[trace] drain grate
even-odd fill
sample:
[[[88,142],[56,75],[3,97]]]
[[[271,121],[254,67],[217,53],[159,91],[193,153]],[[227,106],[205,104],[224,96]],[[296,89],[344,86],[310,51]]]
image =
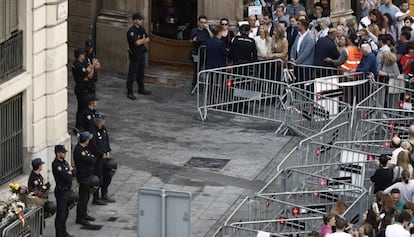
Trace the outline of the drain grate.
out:
[[[231,160],[227,159],[208,158],[204,157],[193,157],[184,165],[187,166],[188,166],[200,168],[206,168],[221,169]]]

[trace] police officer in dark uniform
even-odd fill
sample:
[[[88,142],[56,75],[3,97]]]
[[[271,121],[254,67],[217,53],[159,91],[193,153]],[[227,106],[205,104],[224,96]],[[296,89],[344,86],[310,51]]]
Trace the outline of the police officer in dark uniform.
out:
[[[76,223],[83,225],[90,225],[89,221],[94,221],[95,219],[87,214],[87,206],[89,199],[90,186],[88,183],[88,178],[93,174],[94,166],[96,159],[90,151],[88,147],[89,142],[92,137],[92,133],[85,131],[80,133],[79,137],[79,141],[74,148],[73,154],[75,165],[77,169],[77,180],[79,184],[79,199],[77,207],[77,212]]]
[[[207,21],[207,17],[204,15],[202,15],[198,17],[198,23],[197,27],[196,27],[191,30],[190,37],[192,44],[193,42],[193,47],[191,52],[191,56],[194,64],[194,68],[192,86],[190,93],[192,96],[195,92],[194,88],[196,87],[197,83],[197,78],[198,68],[199,70],[198,65],[196,61],[194,59],[195,56],[198,56],[199,60],[203,60],[204,56],[204,52],[201,52],[201,55],[198,55],[198,51],[200,47],[206,44],[207,40],[213,37],[214,35],[209,26]],[[204,61],[200,61],[200,65],[204,65]]]
[[[69,210],[68,203],[72,185],[72,180],[76,173],[74,169],[65,159],[67,151],[63,145],[56,145],[54,149],[55,151],[55,158],[52,164],[52,171],[56,184],[55,191],[54,191],[56,199],[57,205],[57,209],[56,213],[55,222],[56,237],[73,237],[66,230],[66,221],[69,214]]]
[[[101,112],[95,112],[95,125],[92,133],[93,137],[89,144],[90,149],[96,158],[94,174],[99,177],[100,181],[101,199],[99,196],[99,189],[95,192],[92,204],[103,205],[109,202],[114,202],[116,201],[108,196],[108,187],[111,181],[111,177],[108,173],[105,168],[105,162],[110,158],[111,146],[110,148],[109,138],[107,130],[105,126],[105,115]]]
[[[91,93],[89,86],[89,82],[93,77],[95,69],[94,69],[98,62],[94,61],[86,66],[84,65],[85,59],[85,53],[83,49],[76,49],[74,52],[75,60],[72,65],[72,69],[73,77],[75,81],[75,86],[74,90],[77,100],[78,104],[77,108],[76,119],[75,127],[79,129],[80,127],[80,122],[81,118],[80,116],[82,111],[87,105],[85,100],[87,95]]]
[[[32,167],[33,169],[30,174],[28,181],[28,186],[29,192],[33,192],[34,195],[40,198],[44,197],[45,192],[46,194],[50,188],[50,184],[46,179],[45,180],[41,174],[44,162],[39,158],[36,158],[32,160]]]
[[[88,106],[81,111],[80,119],[81,117],[80,126],[80,130],[83,131],[87,131],[91,132],[93,128],[95,125],[95,115],[97,104],[98,99],[93,95],[88,95],[85,100]]]
[[[97,70],[101,68],[101,66],[100,61],[96,58],[95,54],[93,41],[91,39],[87,39],[85,42],[85,67],[88,67],[88,65],[92,65],[95,60],[94,72],[92,78],[87,82],[89,82],[88,87],[89,94],[95,95],[96,93],[96,83],[98,79],[98,74]]]
[[[127,98],[134,100],[136,99],[133,92],[133,83],[136,79],[138,86],[138,94],[150,95],[152,91],[146,90],[145,91],[144,84],[145,54],[147,51],[145,44],[150,42],[150,40],[147,33],[143,27],[143,16],[137,12],[132,15],[133,24],[134,23],[132,27],[130,27],[127,33],[127,37],[129,48],[129,61],[130,61],[127,80]]]
[[[258,57],[257,54],[257,50],[256,45],[254,39],[251,38],[247,35],[249,35],[250,27],[248,24],[243,24],[245,25],[240,26],[240,31],[241,35],[234,38],[233,41],[231,50],[230,55],[232,59],[234,64],[240,64],[247,63],[256,62]]]

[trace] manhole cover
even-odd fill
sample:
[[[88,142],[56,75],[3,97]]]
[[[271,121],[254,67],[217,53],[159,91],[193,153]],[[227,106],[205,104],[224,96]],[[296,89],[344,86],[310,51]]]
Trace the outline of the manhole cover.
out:
[[[231,160],[227,159],[218,159],[214,158],[196,157],[192,157],[186,164],[186,166],[190,166],[200,168],[208,168],[221,169]]]

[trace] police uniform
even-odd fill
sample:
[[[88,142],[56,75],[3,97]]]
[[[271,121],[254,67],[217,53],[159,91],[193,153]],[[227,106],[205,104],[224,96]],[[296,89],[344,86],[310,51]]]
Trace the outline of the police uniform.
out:
[[[94,174],[99,177],[101,183],[100,187],[101,189],[102,199],[107,200],[105,201],[112,200],[107,196],[108,191],[108,187],[111,181],[111,177],[105,170],[105,165],[106,159],[103,159],[103,155],[106,153],[111,152],[108,133],[105,125],[100,128],[95,124],[92,132],[93,136],[89,144],[89,146],[93,154],[95,155],[96,159]],[[100,120],[102,121],[105,119],[104,114],[97,112],[95,118],[98,122]],[[97,192],[94,196],[94,200],[99,198],[99,193]]]
[[[33,170],[32,170],[28,180],[28,186],[29,192],[33,192],[35,196],[42,198],[45,193],[49,190],[50,186],[50,184],[48,183],[44,183],[44,179],[42,175],[40,173],[38,174]]]
[[[76,59],[73,63],[71,67],[72,67],[72,71],[73,77],[75,81],[75,86],[74,90],[77,100],[78,103],[76,117],[76,122],[75,127],[79,129],[80,127],[80,113],[87,107],[86,98],[89,92],[88,88],[89,84],[89,80],[87,79],[86,79],[89,73],[87,70],[87,66],[85,66],[84,62],[82,62]],[[82,52],[75,52],[75,54],[80,53]]]
[[[127,38],[129,49],[129,67],[127,81],[127,88],[128,98],[135,99],[133,95],[133,83],[136,79],[138,86],[138,93],[143,94],[149,94],[152,92],[144,90],[144,80],[145,58],[145,54],[147,51],[146,47],[142,44],[138,46],[135,41],[149,37],[145,29],[141,26],[138,27],[134,24],[127,32]],[[144,18],[139,14],[135,13],[132,18],[134,20],[138,19],[142,20]]]
[[[80,128],[78,128],[82,131],[87,131],[91,132],[95,124],[95,116],[96,110],[94,109],[92,109],[88,106],[82,110],[80,114]],[[86,98],[86,103],[88,103],[92,101],[97,101],[97,98],[93,95],[88,95]]]
[[[88,183],[88,178],[93,174],[94,166],[96,158],[94,156],[90,151],[87,146],[83,146],[78,143],[74,148],[73,154],[75,165],[77,169],[77,180],[79,184],[79,199],[77,207],[77,214],[76,223],[82,224],[89,220],[95,220],[87,215],[87,206],[89,199],[89,193],[90,187]],[[80,135],[80,139],[84,139],[83,136],[88,136],[91,134],[88,132],[82,132]]]
[[[255,62],[257,61],[257,50],[256,45],[254,39],[251,38],[246,35],[240,35],[242,36],[237,36],[234,38],[230,54],[232,58],[234,64],[239,64]]]
[[[56,198],[57,206],[55,221],[56,236],[70,236],[66,230],[66,222],[69,212],[68,204],[69,196],[71,192],[72,182],[73,177],[76,175],[74,170],[70,171],[70,166],[68,162],[64,159],[59,159],[56,157],[52,163],[52,171],[56,184],[54,193]],[[60,152],[67,152],[65,148],[61,145],[57,145],[55,148],[55,153]]]
[[[93,49],[94,47],[92,40],[89,39],[85,41],[85,59],[84,63],[85,67],[89,67],[87,66],[94,63],[93,62],[96,58],[94,50],[93,51],[89,53],[88,49],[91,48]],[[96,91],[96,83],[98,79],[98,73],[95,69],[92,78],[93,79],[88,80],[88,90],[89,94],[95,95]]]

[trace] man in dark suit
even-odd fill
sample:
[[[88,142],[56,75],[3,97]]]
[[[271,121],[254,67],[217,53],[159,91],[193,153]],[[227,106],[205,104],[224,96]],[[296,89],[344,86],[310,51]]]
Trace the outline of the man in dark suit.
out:
[[[226,65],[226,58],[228,55],[225,43],[221,40],[223,28],[222,26],[216,26],[215,30],[214,28],[214,33],[215,37],[212,38],[207,40],[206,45],[206,63],[205,68],[210,69],[227,66]]]
[[[339,57],[339,53],[337,49],[337,47],[334,41],[336,37],[337,32],[335,28],[330,28],[328,32],[328,35],[318,40],[315,47],[315,53],[314,64],[315,66],[330,67],[335,68],[334,64],[330,62],[325,61],[324,59],[328,57],[334,59],[334,60],[338,58]],[[322,70],[316,70],[316,77],[322,77],[329,76],[334,74],[334,70],[324,69],[320,69]]]
[[[295,16],[291,16],[289,20],[289,24],[290,23],[286,30],[288,43],[288,55],[290,55],[291,49],[298,34],[298,30],[296,17]]]

